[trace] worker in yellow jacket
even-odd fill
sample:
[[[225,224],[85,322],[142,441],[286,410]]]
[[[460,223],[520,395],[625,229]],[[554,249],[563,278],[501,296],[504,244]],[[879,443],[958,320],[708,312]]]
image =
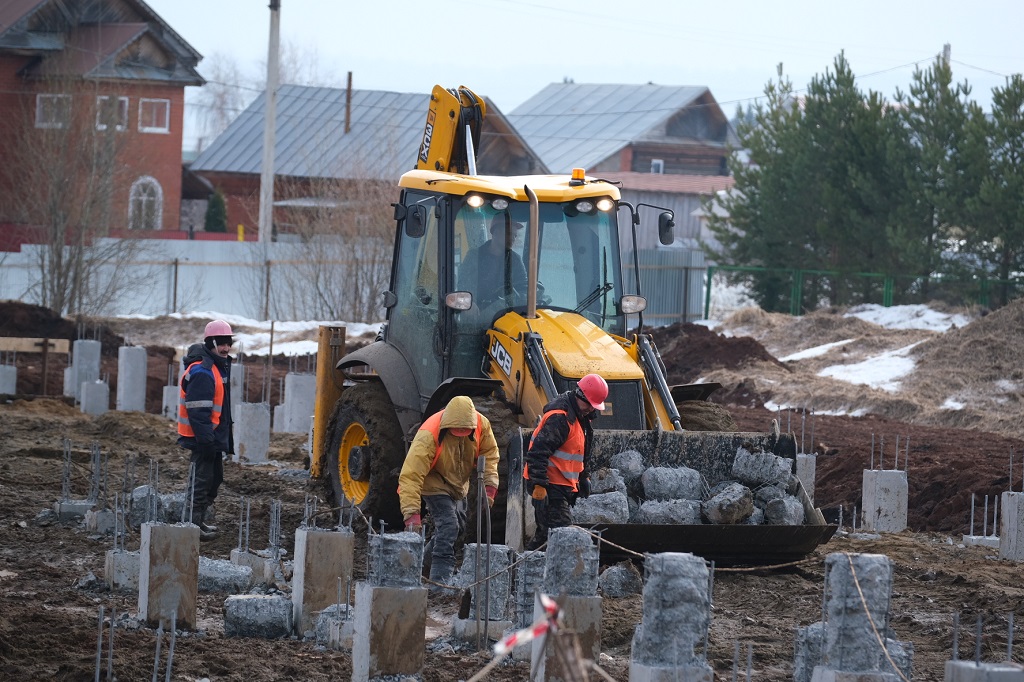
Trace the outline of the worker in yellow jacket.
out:
[[[484,483],[489,503],[493,505],[499,482],[498,473],[499,451],[488,419],[476,411],[471,398],[456,395],[443,410],[427,418],[417,431],[403,465],[399,479],[399,496],[406,529],[418,532],[422,526],[421,505],[425,505],[434,523],[432,559],[429,578],[435,582],[444,583],[453,575],[455,563],[455,543],[459,534],[457,504],[466,498],[479,456],[485,458]]]

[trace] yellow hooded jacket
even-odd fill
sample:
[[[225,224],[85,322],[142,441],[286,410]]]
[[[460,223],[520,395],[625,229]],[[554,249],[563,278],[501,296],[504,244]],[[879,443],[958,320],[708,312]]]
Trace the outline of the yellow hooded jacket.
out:
[[[436,464],[430,467],[437,453],[437,444],[433,433],[423,429],[417,431],[403,465],[399,479],[399,493],[401,510],[404,518],[420,513],[422,496],[444,494],[455,500],[462,500],[468,493],[471,479],[475,474],[477,447],[472,434],[477,428],[477,414],[471,399],[465,396],[455,396],[441,414],[440,429],[466,428],[472,430],[470,436],[458,437],[448,431],[443,438],[441,452]],[[499,451],[489,421],[481,415],[482,423],[479,456],[485,458],[484,484],[498,488],[498,473]]]

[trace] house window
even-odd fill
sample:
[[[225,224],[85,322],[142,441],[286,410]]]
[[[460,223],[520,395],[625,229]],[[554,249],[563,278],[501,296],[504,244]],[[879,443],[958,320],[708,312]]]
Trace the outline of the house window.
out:
[[[153,178],[148,176],[143,176],[136,180],[131,187],[129,203],[129,228],[135,230],[159,230],[162,223],[162,190],[159,183]]]
[[[145,99],[140,99],[139,110],[139,131],[149,133],[165,133],[169,132],[169,123],[170,101],[165,99]]]
[[[128,97],[119,97],[99,96],[97,99],[97,119],[96,124],[97,130],[105,130],[112,124],[116,130],[121,131],[127,129],[129,101]]]
[[[70,121],[71,103],[71,96],[63,94],[38,94],[36,106],[36,127],[56,129],[67,127]]]
[[[664,160],[660,159],[652,159],[650,172],[654,174],[664,174]]]

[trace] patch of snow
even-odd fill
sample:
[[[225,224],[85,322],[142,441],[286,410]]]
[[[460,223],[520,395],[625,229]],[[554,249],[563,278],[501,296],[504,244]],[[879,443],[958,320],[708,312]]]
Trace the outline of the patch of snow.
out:
[[[803,350],[781,358],[779,358],[780,362],[796,361],[821,356],[833,349],[851,343],[855,339],[847,339],[839,341],[821,345]]]
[[[995,382],[996,387],[1004,391],[1010,393],[1018,391],[1019,389],[1018,383],[1010,380],[1004,379],[1000,379]]]
[[[910,351],[921,342],[917,342],[902,348],[886,352],[854,364],[829,366],[821,370],[817,375],[832,378],[854,384],[865,385],[894,393],[899,387],[899,379],[913,371],[915,364],[914,360],[908,356]]]
[[[964,409],[967,405],[952,398],[947,398],[945,402],[942,404],[941,409],[953,410],[956,411]]]
[[[944,332],[954,327],[963,327],[970,323],[970,318],[960,314],[941,313],[921,304],[884,307],[876,304],[863,304],[849,308],[843,317],[855,317],[889,329],[918,329]]]
[[[843,406],[845,407],[833,410],[810,410],[807,415],[842,416],[858,417],[865,416],[868,412],[864,409],[850,410],[849,406]],[[779,411],[799,413],[803,408],[803,406],[791,405],[775,402],[770,400],[765,402],[765,408],[773,412]]]

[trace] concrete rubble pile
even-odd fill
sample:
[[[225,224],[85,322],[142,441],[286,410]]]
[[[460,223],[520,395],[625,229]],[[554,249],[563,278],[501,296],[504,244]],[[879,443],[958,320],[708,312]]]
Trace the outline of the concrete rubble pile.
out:
[[[800,483],[793,471],[793,461],[767,452],[753,452],[744,447],[739,447],[731,469],[732,479],[718,482],[710,486],[697,470],[686,467],[647,467],[641,454],[635,451],[624,451],[610,458],[611,467],[591,472],[592,493],[588,499],[578,499],[573,509],[573,522],[580,525],[606,524],[670,524],[693,525],[701,524],[800,525],[805,522],[805,509],[800,497]]]

